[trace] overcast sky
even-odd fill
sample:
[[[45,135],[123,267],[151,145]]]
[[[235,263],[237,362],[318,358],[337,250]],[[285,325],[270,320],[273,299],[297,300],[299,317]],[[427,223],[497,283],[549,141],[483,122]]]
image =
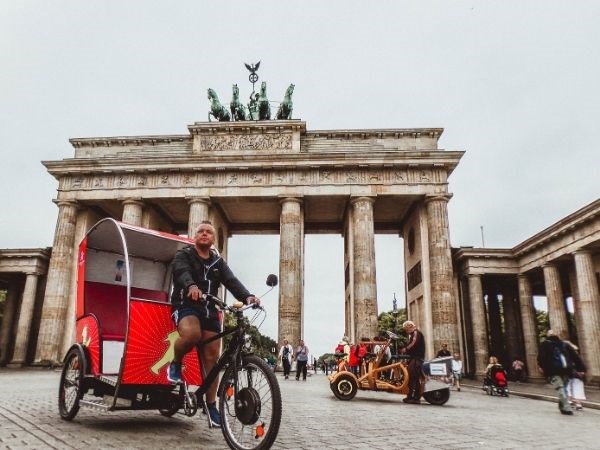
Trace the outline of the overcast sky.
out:
[[[210,7],[195,1],[0,1],[0,143],[2,154],[0,248],[50,247],[58,209],[52,202],[58,184],[39,162],[73,157],[68,138],[81,137],[187,133],[186,125],[207,119],[206,88],[213,87],[227,103],[232,83],[237,83],[244,97],[251,91],[243,63],[262,61],[258,76],[267,83],[271,100],[280,100],[288,83],[294,82],[294,118],[305,120],[309,129],[444,127],[440,148],[467,151],[449,182],[454,196],[449,205],[452,246],[481,245],[480,225],[484,227],[486,247],[512,247],[597,198],[600,191],[598,136],[600,112],[600,26],[600,1],[481,1],[279,2],[214,2]],[[338,236],[309,236],[306,243],[305,338],[317,355],[332,350],[343,331],[343,291],[342,238]],[[278,237],[232,237],[229,263],[252,291],[259,292],[264,274],[278,271]],[[394,291],[403,302],[402,245],[397,237],[381,236],[376,241],[379,309],[390,310]],[[262,331],[276,337],[277,293],[265,300],[271,307]]]

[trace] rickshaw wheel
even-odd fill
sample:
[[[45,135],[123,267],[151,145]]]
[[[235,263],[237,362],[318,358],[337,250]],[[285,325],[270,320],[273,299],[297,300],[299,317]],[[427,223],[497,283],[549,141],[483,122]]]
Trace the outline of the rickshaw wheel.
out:
[[[84,356],[78,348],[72,348],[66,355],[60,380],[58,400],[59,412],[62,419],[67,420],[72,420],[78,412],[80,400],[83,396],[84,360]]]
[[[353,399],[357,393],[358,387],[356,379],[352,374],[348,373],[343,373],[336,378],[330,385],[331,390],[338,399],[346,401]]]
[[[446,389],[440,389],[432,391],[424,392],[423,396],[426,401],[431,404],[440,406],[444,404],[449,400],[450,395],[450,391],[447,387]]]
[[[176,404],[174,404],[167,408],[163,408],[159,409],[160,414],[166,417],[171,417],[179,410],[179,406]]]
[[[241,366],[237,367],[236,375],[232,366],[228,368],[222,378],[219,388],[219,407],[221,416],[222,432],[230,448],[250,450],[267,449],[271,448],[277,436],[280,425],[282,411],[280,389],[272,368],[262,359],[254,355],[243,356]],[[231,389],[237,377],[237,388]]]

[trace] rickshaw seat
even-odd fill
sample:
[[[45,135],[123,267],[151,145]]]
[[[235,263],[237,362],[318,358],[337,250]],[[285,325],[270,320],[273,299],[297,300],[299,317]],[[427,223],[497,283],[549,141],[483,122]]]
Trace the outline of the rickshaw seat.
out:
[[[116,285],[105,283],[85,281],[85,314],[91,313],[95,315],[98,321],[100,335],[103,340],[124,340],[126,328],[127,312],[126,286]]]

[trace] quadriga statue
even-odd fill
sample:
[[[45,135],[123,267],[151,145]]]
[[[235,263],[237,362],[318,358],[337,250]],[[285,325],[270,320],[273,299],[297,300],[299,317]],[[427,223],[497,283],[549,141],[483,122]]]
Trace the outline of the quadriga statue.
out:
[[[263,81],[261,84],[261,88],[258,97],[258,116],[259,120],[268,120],[271,118],[271,114],[270,105],[267,96],[266,89],[267,87],[266,82]]]
[[[237,84],[233,84],[232,88],[233,94],[232,99],[230,105],[230,109],[233,120],[238,121],[247,121],[247,114],[245,106],[241,102],[239,96],[239,89]]]
[[[294,90],[295,84],[290,84],[285,93],[284,99],[280,105],[277,111],[276,118],[278,120],[288,120],[292,118],[293,104],[292,99],[292,95]]]
[[[217,121],[230,121],[231,119],[230,113],[227,110],[220,102],[218,97],[215,91],[210,87],[207,92],[208,92],[208,98],[211,102],[210,110],[208,114],[208,118],[210,122],[211,114]]]

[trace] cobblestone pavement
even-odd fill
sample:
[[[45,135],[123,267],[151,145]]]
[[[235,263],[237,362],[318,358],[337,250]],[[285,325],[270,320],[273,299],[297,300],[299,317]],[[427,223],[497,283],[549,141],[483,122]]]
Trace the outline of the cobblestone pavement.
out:
[[[283,420],[274,449],[398,449],[408,447],[419,449],[507,448],[582,449],[600,448],[600,410],[587,409],[572,416],[560,415],[555,403],[513,396],[507,398],[489,397],[480,390],[464,388],[462,392],[452,392],[450,400],[445,406],[403,404],[399,395],[361,391],[351,402],[341,402],[331,394],[325,375],[312,375],[307,382],[279,379],[283,397]],[[0,449],[176,449],[225,449],[226,445],[220,430],[208,429],[202,415],[189,418],[178,414],[171,418],[162,417],[157,411],[105,413],[82,408],[72,422],[61,421],[57,411],[57,395],[60,372],[39,370],[0,370]]]

